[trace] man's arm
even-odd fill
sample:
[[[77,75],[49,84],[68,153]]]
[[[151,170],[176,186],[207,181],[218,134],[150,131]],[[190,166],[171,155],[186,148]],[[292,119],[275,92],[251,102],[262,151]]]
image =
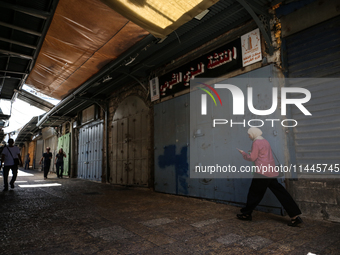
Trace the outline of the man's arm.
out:
[[[19,164],[22,165],[23,165],[22,162],[21,155],[19,154],[17,154],[17,156],[19,160]]]
[[[39,162],[40,165],[43,159],[43,156]]]

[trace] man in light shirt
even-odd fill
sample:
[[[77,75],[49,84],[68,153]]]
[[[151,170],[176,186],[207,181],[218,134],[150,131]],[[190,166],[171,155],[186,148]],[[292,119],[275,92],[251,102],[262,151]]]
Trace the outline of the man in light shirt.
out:
[[[20,149],[16,146],[14,146],[14,140],[10,138],[8,141],[8,146],[3,147],[1,158],[1,162],[4,162],[3,174],[4,184],[4,188],[3,192],[8,190],[8,179],[9,171],[11,168],[13,174],[10,183],[11,188],[14,189],[14,184],[17,176],[18,170],[18,164],[15,164],[15,160],[13,159],[18,159],[20,164],[21,164]]]

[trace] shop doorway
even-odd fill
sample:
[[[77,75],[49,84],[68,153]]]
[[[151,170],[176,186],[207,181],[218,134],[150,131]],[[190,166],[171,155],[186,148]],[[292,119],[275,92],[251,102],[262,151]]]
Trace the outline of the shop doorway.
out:
[[[141,186],[148,186],[150,175],[149,163],[150,145],[150,124],[149,109],[143,101],[138,96],[130,96],[123,101],[117,109],[113,117],[112,130],[112,148],[111,153],[112,157],[110,169],[110,182],[114,184]]]

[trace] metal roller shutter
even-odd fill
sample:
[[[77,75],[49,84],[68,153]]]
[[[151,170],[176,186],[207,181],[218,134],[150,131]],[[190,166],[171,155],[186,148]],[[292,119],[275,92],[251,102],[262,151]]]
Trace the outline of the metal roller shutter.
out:
[[[287,86],[303,87],[311,91],[312,99],[304,105],[310,110],[313,116],[306,116],[297,109],[292,109],[291,113],[291,117],[297,120],[299,124],[294,129],[294,141],[296,156],[296,164],[301,165],[322,163],[320,164],[340,164],[340,86],[339,82],[340,74],[340,15],[334,18],[298,33],[285,38],[284,42],[289,78],[302,78],[304,79],[293,80],[293,84]],[[305,77],[319,78],[321,79],[306,80]]]

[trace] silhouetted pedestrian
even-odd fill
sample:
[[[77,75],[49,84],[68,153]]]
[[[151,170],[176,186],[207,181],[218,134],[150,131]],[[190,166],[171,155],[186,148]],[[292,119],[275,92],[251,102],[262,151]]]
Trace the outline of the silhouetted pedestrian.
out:
[[[46,147],[46,152],[44,153],[43,154],[41,159],[39,163],[40,164],[41,164],[43,160],[44,164],[43,165],[44,173],[44,178],[46,181],[47,177],[50,167],[52,157],[52,153],[50,151],[50,147]]]
[[[57,177],[59,178],[63,178],[63,174],[64,166],[63,158],[66,157],[66,154],[64,153],[62,148],[61,147],[59,151],[56,155],[55,161]]]
[[[21,163],[20,150],[17,146],[14,146],[14,140],[10,138],[8,141],[8,146],[5,146],[2,151],[1,158],[1,162],[4,162],[3,174],[4,184],[4,188],[3,192],[8,190],[8,179],[9,171],[11,168],[12,172],[12,178],[10,182],[10,185],[13,190],[14,188],[14,184],[16,180],[18,171],[18,166],[23,163]]]
[[[30,154],[28,152],[25,158],[25,165],[24,169],[29,169],[30,158]]]

